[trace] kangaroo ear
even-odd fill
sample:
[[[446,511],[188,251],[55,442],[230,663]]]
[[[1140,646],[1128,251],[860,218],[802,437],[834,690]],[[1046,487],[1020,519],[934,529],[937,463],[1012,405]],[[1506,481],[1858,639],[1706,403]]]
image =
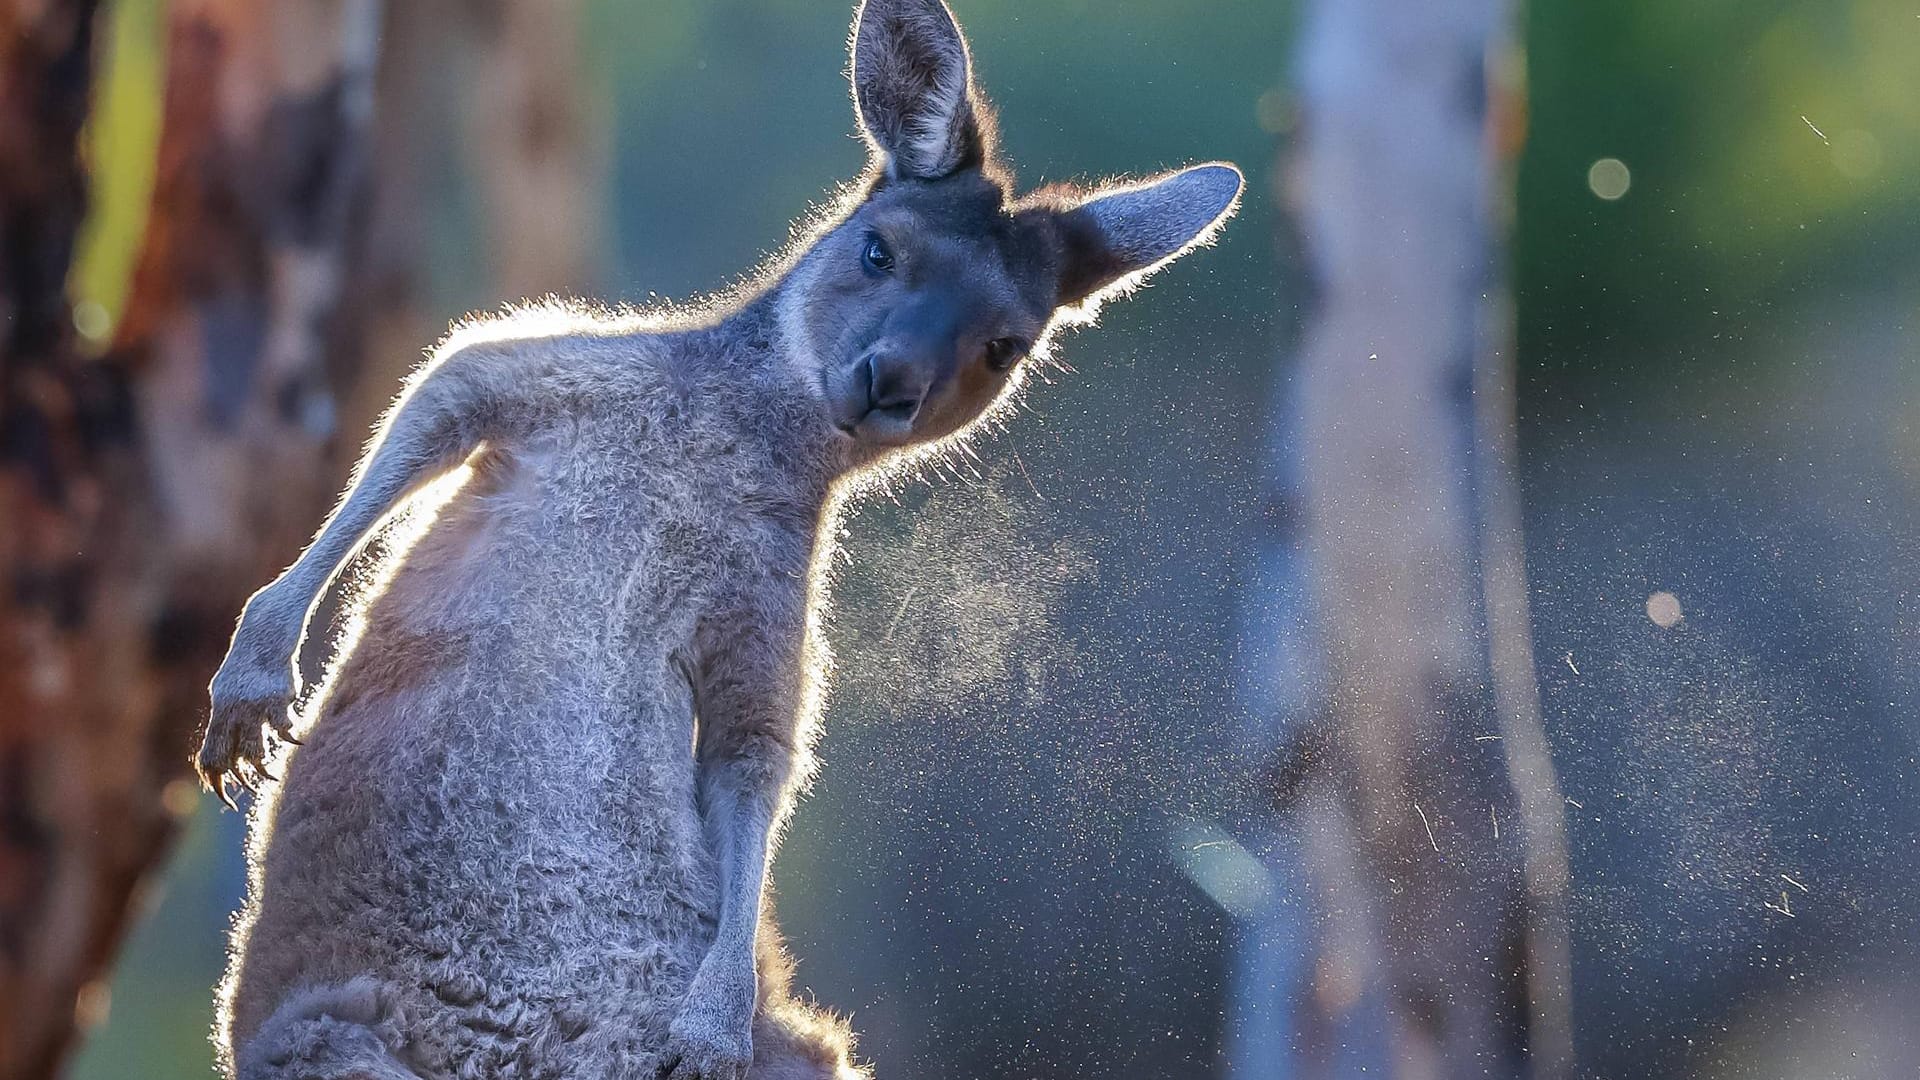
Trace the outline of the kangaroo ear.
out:
[[[864,0],[856,14],[852,38],[852,87],[859,120],[869,141],[884,155],[890,176],[934,180],[985,161],[986,147],[981,108],[971,86],[969,53],[963,35],[943,0]]]
[[[1237,207],[1244,180],[1238,168],[1228,163],[1207,163],[1139,182],[1118,184],[1099,189],[1062,214],[1065,254],[1060,287],[1060,304],[1079,304],[1108,288],[1130,286],[1189,249],[1207,241]]]

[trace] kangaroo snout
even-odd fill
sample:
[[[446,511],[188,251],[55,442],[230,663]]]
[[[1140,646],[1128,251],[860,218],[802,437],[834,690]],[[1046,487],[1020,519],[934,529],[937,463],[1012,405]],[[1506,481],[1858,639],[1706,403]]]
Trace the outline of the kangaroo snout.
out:
[[[925,398],[932,381],[931,364],[895,350],[877,350],[867,356],[866,367],[871,411],[900,415],[910,419]]]
[[[838,423],[842,430],[860,440],[883,444],[905,441],[913,435],[913,427],[935,379],[934,365],[928,358],[914,355],[912,351],[879,345],[865,353],[846,373],[838,396]]]

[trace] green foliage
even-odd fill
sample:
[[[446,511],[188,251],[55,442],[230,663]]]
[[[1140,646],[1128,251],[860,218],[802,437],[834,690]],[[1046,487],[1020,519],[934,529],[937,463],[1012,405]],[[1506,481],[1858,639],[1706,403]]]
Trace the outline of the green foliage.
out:
[[[1718,0],[1681,4],[1650,0],[1606,4],[1545,0],[1531,4],[1527,32],[1533,115],[1521,176],[1515,257],[1525,361],[1557,368],[1576,363],[1598,345],[1692,338],[1739,314],[1757,314],[1813,284],[1871,280],[1920,237],[1920,16],[1899,0]],[[1632,179],[1626,197],[1608,203],[1588,189],[1591,163],[1608,156],[1625,161]]]
[[[163,10],[159,0],[123,0],[108,7],[100,74],[96,84],[94,109],[82,138],[92,181],[91,210],[72,272],[70,287],[76,306],[76,324],[89,342],[101,345],[123,310],[146,221],[160,132]]]

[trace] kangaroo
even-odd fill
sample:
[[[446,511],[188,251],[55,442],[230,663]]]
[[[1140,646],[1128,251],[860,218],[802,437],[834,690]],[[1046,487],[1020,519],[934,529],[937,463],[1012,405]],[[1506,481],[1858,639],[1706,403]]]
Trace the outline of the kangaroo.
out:
[[[215,1038],[224,1074],[248,1080],[667,1077],[671,1080],[853,1080],[851,1035],[843,1022],[795,999],[766,898],[767,867],[798,790],[808,782],[828,657],[818,629],[839,504],[862,478],[948,448],[1009,402],[1052,333],[1210,235],[1236,207],[1243,180],[1232,165],[1208,164],[1142,181],[1013,195],[962,34],[942,0],[866,0],[855,16],[850,80],[870,167],[782,259],[719,302],[669,313],[612,312],[548,303],[457,327],[405,383],[337,507],[297,562],[248,601],[211,688],[212,712],[196,768],[228,804],[230,783],[252,790],[249,899],[236,923]],[[316,604],[384,523],[435,480],[444,500],[411,548],[389,552],[358,600],[357,630],[314,695],[305,695],[294,661]]]

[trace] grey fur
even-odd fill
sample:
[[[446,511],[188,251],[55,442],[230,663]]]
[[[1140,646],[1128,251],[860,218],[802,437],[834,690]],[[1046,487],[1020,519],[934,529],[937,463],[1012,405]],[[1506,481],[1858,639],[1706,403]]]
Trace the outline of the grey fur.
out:
[[[1238,170],[1226,164],[1199,165],[1147,183],[1113,185],[1085,201],[1070,216],[1085,218],[1105,240],[1113,257],[1132,268],[1128,274],[1146,273],[1190,247],[1195,236],[1212,227],[1219,215],[1218,207],[1231,203],[1238,195],[1243,181]]]
[[[1239,173],[1218,165],[1093,195],[1056,189],[1011,201],[969,90],[979,160],[931,179],[898,170],[899,148],[883,145],[867,175],[789,256],[725,303],[650,316],[544,304],[459,328],[408,382],[333,515],[298,562],[249,601],[212,688],[213,710],[197,766],[211,787],[262,786],[270,732],[305,741],[283,754],[284,782],[264,786],[251,820],[249,901],[237,924],[216,1034],[225,1073],[247,1079],[596,1077],[793,1080],[858,1077],[845,1024],[795,1000],[767,906],[765,870],[797,792],[806,784],[828,663],[818,631],[838,503],[864,479],[943,449],[1007,403],[1052,329],[1207,235],[1233,208]],[[357,611],[358,635],[305,705],[293,663],[313,607],[372,533],[430,484],[460,481],[416,541],[377,567]],[[903,38],[949,17],[939,0],[869,0],[854,32],[859,49],[920,48]],[[874,88],[897,102],[945,90],[896,65],[911,85]],[[942,155],[920,135],[914,154]]]
[[[989,140],[986,109],[977,105],[967,44],[949,10],[939,0],[864,0],[855,18],[851,62],[853,94],[863,130],[893,176],[937,180],[967,165],[979,165]]]

